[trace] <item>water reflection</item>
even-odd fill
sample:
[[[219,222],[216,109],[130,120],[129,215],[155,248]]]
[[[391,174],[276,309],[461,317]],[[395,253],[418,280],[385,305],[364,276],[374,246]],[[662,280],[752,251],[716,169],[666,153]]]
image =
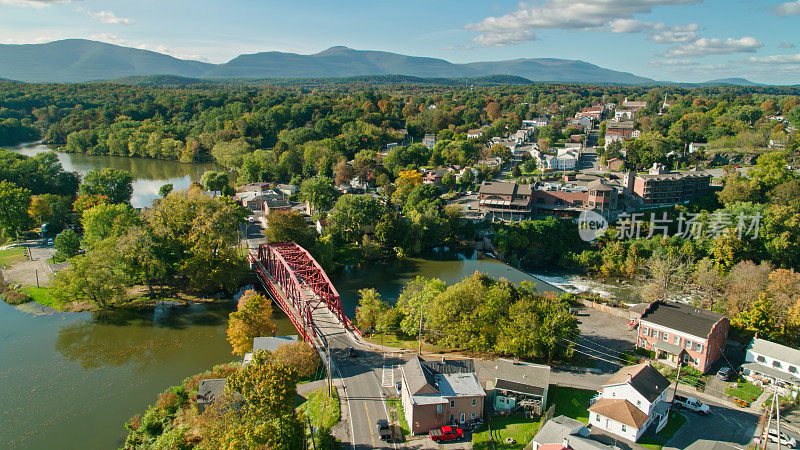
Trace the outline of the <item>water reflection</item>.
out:
[[[150,205],[154,199],[158,198],[158,191],[161,186],[169,183],[173,184],[175,189],[185,189],[194,181],[198,181],[205,171],[218,169],[214,163],[204,163],[184,164],[177,161],[170,161],[102,155],[73,154],[57,151],[58,158],[65,170],[77,172],[82,175],[96,168],[111,168],[129,171],[133,177],[133,194],[131,202],[134,207],[142,207]],[[30,143],[10,148],[10,150],[29,156],[48,151],[53,151],[52,148],[40,143]]]

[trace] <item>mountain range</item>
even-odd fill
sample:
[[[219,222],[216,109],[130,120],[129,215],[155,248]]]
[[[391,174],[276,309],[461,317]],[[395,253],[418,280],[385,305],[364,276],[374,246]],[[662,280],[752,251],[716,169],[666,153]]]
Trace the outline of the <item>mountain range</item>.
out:
[[[583,61],[549,58],[537,58],[455,64],[442,59],[410,56],[387,52],[358,50],[340,46],[332,47],[319,53],[307,55],[274,51],[240,55],[222,65],[176,58],[162,53],[82,39],[69,39],[40,44],[0,44],[0,78],[29,82],[83,82],[157,75],[211,80],[216,79],[294,79],[381,76],[395,75],[425,79],[480,79],[500,75],[535,82],[562,82],[637,85],[659,83],[654,80],[629,73],[607,69]],[[754,84],[746,80],[718,80],[720,84]]]

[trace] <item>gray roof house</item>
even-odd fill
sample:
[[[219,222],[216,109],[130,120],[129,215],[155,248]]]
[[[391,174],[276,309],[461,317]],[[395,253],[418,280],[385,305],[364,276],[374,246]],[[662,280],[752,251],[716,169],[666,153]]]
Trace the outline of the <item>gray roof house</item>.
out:
[[[247,365],[252,359],[254,353],[260,350],[265,350],[273,352],[280,346],[296,342],[298,341],[298,335],[289,335],[285,336],[259,337],[253,339],[253,351],[245,354],[243,361],[243,365]]]
[[[800,391],[800,350],[755,337],[746,348],[745,362],[742,366],[745,377],[752,381],[764,384],[776,385],[784,395]]]
[[[589,431],[585,424],[574,419],[569,418],[565,416],[557,416],[546,422],[532,440],[529,447],[535,450],[564,450],[568,449],[579,450],[610,450],[615,447],[605,445],[595,440],[591,439]]]
[[[493,400],[492,404],[495,410],[514,410],[517,406],[534,407],[536,403],[543,408],[547,404],[551,370],[549,366],[498,358],[497,360],[481,361],[475,361],[478,378],[485,385],[487,390],[491,390]],[[535,410],[536,413],[542,413]]]
[[[208,405],[212,404],[224,394],[227,378],[220,378],[218,379],[206,379],[199,382],[198,390],[196,400],[198,406],[198,410],[201,414]]]
[[[415,356],[400,368],[401,376],[401,397],[405,416],[412,434],[426,433],[431,430],[448,424],[463,425],[469,422],[482,420],[485,392],[478,381],[472,360],[448,360],[444,359],[427,361]]]

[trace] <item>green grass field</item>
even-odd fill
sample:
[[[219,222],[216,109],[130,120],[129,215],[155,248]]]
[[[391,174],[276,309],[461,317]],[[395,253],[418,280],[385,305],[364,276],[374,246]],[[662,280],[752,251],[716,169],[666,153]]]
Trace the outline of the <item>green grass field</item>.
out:
[[[305,401],[297,407],[310,421],[315,428],[325,434],[329,432],[331,428],[339,422],[340,418],[340,407],[336,390],[329,396],[327,387],[323,387],[309,393]]]
[[[402,434],[407,437],[410,434],[408,425],[405,417],[401,399],[399,398],[389,398],[385,401],[387,402],[387,407],[390,412],[393,421],[397,421],[401,428]]]
[[[725,388],[725,393],[731,396],[751,403],[760,396],[764,389],[747,382],[732,383],[731,387]]]
[[[25,247],[12,247],[4,250],[0,250],[0,267],[10,265],[27,260],[27,251]]]
[[[484,424],[481,428],[474,432],[472,436],[472,445],[474,449],[492,449],[496,448],[509,449],[523,449],[533,438],[539,430],[541,422],[525,418],[522,414],[514,414],[509,416],[495,416],[491,418],[491,433],[488,424]],[[510,437],[517,443],[511,444],[507,444],[506,439]],[[494,446],[492,443],[492,438],[494,441]]]
[[[637,443],[644,447],[656,450],[660,450],[687,421],[686,417],[677,411],[670,411],[670,416],[667,425],[659,432],[655,436],[651,435],[644,435]]]
[[[45,287],[25,286],[20,287],[22,291],[31,297],[31,300],[43,305],[58,309],[64,305],[56,299],[51,293],[49,289]]]
[[[596,391],[550,385],[550,391],[556,404],[554,415],[556,416],[563,415],[580,421],[587,424],[589,420],[588,405],[589,401],[596,393]]]

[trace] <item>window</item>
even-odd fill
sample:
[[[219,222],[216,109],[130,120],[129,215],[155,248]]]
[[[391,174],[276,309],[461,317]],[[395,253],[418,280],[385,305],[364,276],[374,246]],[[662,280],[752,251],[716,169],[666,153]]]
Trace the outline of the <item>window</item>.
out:
[[[703,345],[699,343],[696,343],[695,346],[695,351],[702,353],[703,351]]]
[[[798,371],[797,367],[793,366],[789,366],[788,368],[789,372],[794,373],[798,373]]]
[[[641,406],[641,400],[637,400],[637,406]]]
[[[598,415],[596,415],[596,421],[599,422],[601,421],[601,417]]]
[[[454,400],[450,400],[449,405],[450,408],[455,408],[455,402]]]
[[[443,410],[443,408],[441,404],[438,404],[436,408],[436,410],[437,414],[441,414]]]
[[[678,336],[674,336],[673,343],[675,345],[676,345],[680,346],[681,342],[681,338]]]
[[[776,360],[773,360],[772,367],[780,369],[782,367],[780,362]]]
[[[470,416],[471,420],[474,420],[476,417],[476,413],[472,412]]]
[[[659,335],[659,332],[657,330],[653,329],[651,331],[651,336],[657,339],[658,339]]]
[[[685,347],[686,349],[691,350],[692,346],[692,341],[688,340],[685,340]]]
[[[459,417],[459,422],[463,424],[466,420],[466,413],[462,412]]]
[[[477,406],[477,399],[473,398],[472,401],[472,405],[473,407]]]
[[[642,333],[644,336],[648,336],[649,334],[649,328],[647,327],[643,327],[642,329]]]
[[[756,359],[757,361],[762,363],[766,362],[765,357],[761,355],[758,355]]]
[[[622,432],[626,432],[626,425],[624,424],[621,425],[621,430]]]
[[[667,340],[668,342],[668,334],[666,332],[662,332],[662,340],[666,342]]]

